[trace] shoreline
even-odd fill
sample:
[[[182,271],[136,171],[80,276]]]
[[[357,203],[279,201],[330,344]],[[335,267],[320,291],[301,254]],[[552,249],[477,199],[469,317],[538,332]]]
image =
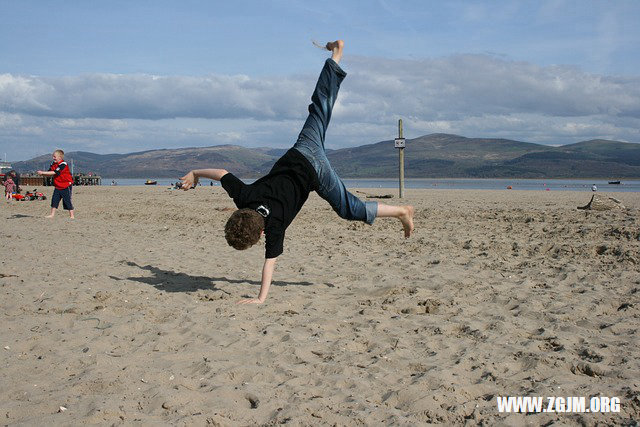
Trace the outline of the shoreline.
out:
[[[600,181],[605,180],[609,181],[611,179],[605,178],[476,178],[442,177],[434,178],[412,177],[405,177],[405,179],[410,180],[473,180],[484,181],[511,180],[534,181],[542,181],[546,180],[551,181]],[[157,177],[149,178],[145,177],[139,178],[124,178],[102,177],[103,180],[115,180],[119,179],[136,180],[157,179],[164,180],[175,180],[179,178],[163,177]],[[369,180],[392,181],[397,181],[399,178],[373,178],[367,177],[363,178],[341,177],[346,180],[361,180],[365,181]],[[640,177],[635,178],[621,178],[620,181],[624,183],[624,181],[631,181],[635,182],[640,181]],[[243,177],[238,177],[241,179],[258,179],[254,177],[249,178]]]
[[[546,187],[553,191],[591,191],[591,186],[595,183],[600,191],[607,191],[623,193],[629,193],[640,192],[640,181],[630,181],[620,184],[609,184],[604,182],[581,180],[537,180],[533,179],[527,180],[497,179],[432,179],[428,178],[414,179],[405,179],[405,189],[436,189],[506,190],[509,185],[516,189],[530,191],[546,191]],[[375,188],[398,191],[398,183],[397,179],[342,179],[348,188]],[[144,184],[144,180],[138,179],[122,179],[116,183],[122,186],[139,186]],[[157,186],[169,186],[177,180],[154,178],[158,182]],[[103,179],[103,186],[111,186],[111,179]],[[209,180],[202,181],[201,186],[211,186]],[[247,183],[252,183],[253,179],[242,179]],[[213,182],[214,186],[219,186],[218,182]]]

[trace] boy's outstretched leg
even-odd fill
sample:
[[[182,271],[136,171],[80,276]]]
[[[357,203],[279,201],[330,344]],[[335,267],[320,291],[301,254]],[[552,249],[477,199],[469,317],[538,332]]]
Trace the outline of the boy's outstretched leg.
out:
[[[414,228],[413,220],[414,212],[414,208],[409,205],[403,206],[399,206],[387,205],[382,203],[378,203],[377,213],[377,217],[393,217],[399,219],[403,226],[405,238],[409,238]]]

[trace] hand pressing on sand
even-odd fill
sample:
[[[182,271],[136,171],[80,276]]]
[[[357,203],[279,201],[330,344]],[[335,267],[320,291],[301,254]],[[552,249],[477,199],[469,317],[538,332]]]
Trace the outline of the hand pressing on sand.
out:
[[[272,280],[274,270],[277,258],[267,258],[264,263],[262,273],[262,277],[261,286],[259,294],[257,298],[247,299],[241,300],[236,303],[239,304],[262,304],[266,300]]]

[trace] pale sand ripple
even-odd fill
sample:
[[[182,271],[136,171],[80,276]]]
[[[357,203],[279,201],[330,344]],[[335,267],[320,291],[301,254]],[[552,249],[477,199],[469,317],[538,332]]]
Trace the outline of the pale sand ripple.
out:
[[[264,250],[262,246],[238,253],[225,244],[222,230],[233,204],[220,187],[203,187],[184,193],[160,187],[77,187],[74,191],[77,219],[71,222],[62,210],[53,221],[45,219],[49,202],[3,203],[0,209],[3,254],[0,269],[0,370],[0,415],[6,424],[72,425],[87,422],[105,424],[244,425],[290,423],[296,425],[465,424],[621,424],[640,417],[640,370],[638,333],[640,310],[640,194],[617,194],[628,209],[621,212],[587,212],[576,210],[592,196],[587,192],[408,190],[406,200],[416,206],[415,236],[405,241],[398,221],[378,219],[373,226],[342,221],[314,194],[288,231],[285,252],[276,265],[275,281],[266,304],[259,306],[236,306],[237,299],[257,295]],[[622,400],[620,414],[498,414],[495,397],[504,395],[543,396],[617,396]]]

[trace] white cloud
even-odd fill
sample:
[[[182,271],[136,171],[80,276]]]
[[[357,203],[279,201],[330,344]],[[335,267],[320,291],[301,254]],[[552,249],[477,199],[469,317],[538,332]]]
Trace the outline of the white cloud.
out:
[[[243,133],[239,132],[217,132],[217,137],[224,141],[225,141],[230,144],[235,143],[242,141],[246,137]]]
[[[20,115],[16,114],[9,114],[0,112],[0,129],[5,128],[18,126],[22,121],[22,119]]]
[[[115,120],[103,119],[55,119],[51,121],[52,126],[55,126],[61,129],[74,130],[108,131],[110,132],[117,131],[125,131],[129,125],[126,120],[119,119]]]
[[[542,67],[523,62],[512,62],[485,55],[460,55],[432,60],[385,60],[366,58],[352,58],[352,71],[344,85],[335,111],[361,121],[373,122],[395,114],[428,116],[432,119],[457,117],[464,115],[535,113],[548,116],[586,116],[600,114],[640,118],[640,78],[608,77],[585,73],[575,68],[558,66]],[[6,113],[73,119],[92,118],[104,119],[231,118],[280,121],[304,116],[313,85],[313,77],[253,78],[245,76],[215,76],[195,77],[99,74],[58,78],[28,77],[5,74],[0,76],[0,109]]]
[[[511,62],[484,55],[461,55],[434,60],[412,61],[403,60],[387,61],[358,58],[357,70],[348,87],[357,94],[352,98],[355,112],[370,108],[381,116],[386,113],[409,114],[437,119],[455,118],[461,116],[482,116],[488,114],[504,114],[532,113],[548,116],[570,117],[609,114],[613,117],[626,116],[640,118],[640,78],[628,78],[606,77],[584,73],[575,68],[558,66],[542,67],[522,62]],[[398,84],[384,85],[386,75]],[[385,103],[389,105],[388,109],[379,109]]]
[[[99,74],[57,78],[16,76],[5,74],[0,76],[0,110],[5,112],[57,118],[146,119],[152,120],[181,117],[198,118],[240,118],[273,119],[298,116],[304,107],[304,102],[296,96],[301,81],[286,78],[274,79],[252,79],[246,76],[211,76],[201,77]]]
[[[334,148],[364,144],[395,137],[397,118],[404,118],[407,138],[435,132],[456,133],[467,136],[501,137],[533,142],[568,143],[582,139],[603,138],[640,142],[640,76],[625,77],[590,74],[573,67],[559,66],[542,67],[530,63],[509,61],[488,55],[459,55],[427,60],[391,60],[362,57],[345,57],[345,69],[350,73],[342,86],[329,131],[327,145]],[[2,74],[0,80],[0,145],[23,141],[42,145],[43,152],[48,152],[50,143],[65,142],[77,149],[90,146],[101,152],[122,152],[182,146],[198,146],[233,143],[249,146],[287,146],[292,144],[303,123],[316,75],[303,75],[257,78],[242,75],[174,76],[99,74],[55,78]]]

